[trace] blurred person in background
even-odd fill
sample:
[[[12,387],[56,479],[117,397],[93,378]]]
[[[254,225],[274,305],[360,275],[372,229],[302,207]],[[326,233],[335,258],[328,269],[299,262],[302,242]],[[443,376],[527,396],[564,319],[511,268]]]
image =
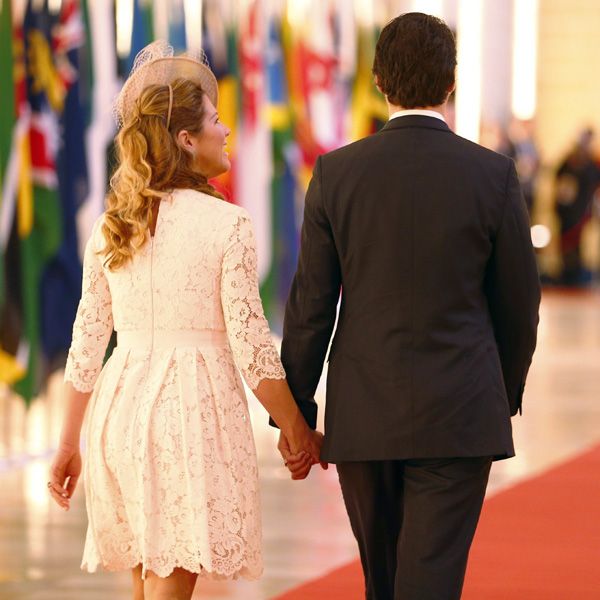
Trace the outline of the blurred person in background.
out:
[[[210,69],[194,56],[173,56],[172,48],[159,40],[141,51],[115,105],[121,128],[117,136],[118,167],[111,181],[107,210],[96,222],[85,251],[83,286],[65,373],[67,410],[48,488],[55,502],[68,511],[81,471],[80,433],[86,408],[89,402],[84,478],[89,525],[82,564],[83,569],[133,570],[133,598],[191,598],[197,578],[256,578],[262,573],[261,525],[256,455],[244,390],[235,363],[249,386],[284,432],[295,462],[306,465],[319,460],[321,436],[308,427],[292,397],[265,319],[258,291],[255,245],[251,223],[246,210],[226,202],[207,181],[231,168],[225,146],[229,131],[217,114],[217,83]],[[103,368],[103,358],[114,326],[119,343]]]
[[[600,185],[600,167],[594,158],[592,147],[593,147],[594,131],[590,128],[586,128],[579,135],[574,145],[557,169],[555,177],[555,208],[560,226],[560,245],[563,265],[560,283],[569,286],[585,285],[591,281],[591,273],[583,266],[581,256],[581,241],[584,228],[591,218],[594,195]]]
[[[513,118],[507,129],[496,122],[485,123],[482,128],[480,141],[481,145],[514,160],[519,180],[528,212],[532,214],[535,196],[535,187],[540,164],[538,151],[533,136],[532,123],[519,120]]]
[[[515,148],[508,134],[508,131],[498,122],[493,121],[483,123],[481,129],[480,144],[485,147],[496,152],[507,156],[514,159],[515,155]]]
[[[459,600],[469,551],[482,506],[492,461],[514,456],[510,416],[520,412],[524,386],[536,342],[540,290],[527,213],[513,160],[454,135],[444,120],[446,102],[455,85],[456,49],[454,35],[442,20],[420,13],[407,13],[386,24],[377,43],[373,71],[377,85],[387,98],[390,120],[378,133],[318,158],[306,197],[298,266],[286,308],[282,358],[292,392],[309,424],[315,427],[317,408],[314,398],[336,317],[336,306],[342,293],[337,327],[329,355],[323,459],[336,464],[350,522],[359,547],[368,600]]]
[[[539,153],[533,135],[533,122],[529,121],[524,121],[514,118],[509,123],[508,134],[513,150],[513,154],[509,156],[514,159],[519,180],[524,199],[529,213],[531,216],[534,206],[537,177],[539,172],[540,162]]]

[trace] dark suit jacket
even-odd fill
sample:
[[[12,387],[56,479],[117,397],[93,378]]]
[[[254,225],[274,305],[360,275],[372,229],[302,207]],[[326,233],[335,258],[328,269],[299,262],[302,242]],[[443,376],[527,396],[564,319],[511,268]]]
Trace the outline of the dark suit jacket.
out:
[[[540,288],[526,210],[512,160],[457,136],[438,118],[406,115],[392,120],[378,133],[318,158],[306,198],[299,262],[285,313],[282,359],[293,395],[312,428],[316,423],[315,392],[334,325],[339,296],[342,289],[339,319],[329,355],[323,458],[329,462],[418,458],[478,456],[510,457],[514,454],[510,417],[520,409],[525,380],[536,342]]]

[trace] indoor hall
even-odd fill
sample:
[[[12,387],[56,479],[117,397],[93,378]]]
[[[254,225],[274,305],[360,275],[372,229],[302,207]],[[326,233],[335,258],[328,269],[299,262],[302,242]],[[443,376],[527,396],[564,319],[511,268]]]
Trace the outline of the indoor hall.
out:
[[[0,0],[0,86],[3,104],[12,92],[16,101],[0,113],[0,243],[0,600],[130,598],[130,574],[79,571],[87,524],[82,481],[67,513],[47,497],[48,469],[59,438],[65,403],[62,376],[80,289],[83,248],[96,218],[103,211],[108,179],[114,163],[112,104],[140,49],[155,39],[167,39],[177,52],[204,49],[218,82],[220,119],[232,129],[227,148],[234,168],[212,182],[228,199],[249,211],[256,237],[261,298],[276,344],[280,348],[285,305],[297,261],[305,193],[317,156],[381,130],[389,115],[383,98],[375,89],[371,70],[377,35],[388,19],[415,10],[443,18],[458,41],[457,89],[447,104],[446,121],[454,133],[514,159],[531,224],[531,235],[543,288],[537,346],[524,392],[523,413],[512,418],[516,458],[494,463],[478,530],[472,547],[463,596],[467,600],[594,600],[600,596],[597,558],[600,554],[600,432],[600,191],[588,182],[600,180],[599,116],[600,78],[590,76],[600,55],[600,7],[593,0],[242,0],[182,0],[48,1]],[[344,505],[334,464],[326,472],[315,466],[305,481],[292,481],[276,447],[278,437],[257,399],[246,389],[258,458],[265,574],[257,581],[198,582],[193,597],[258,600],[350,600],[364,597],[358,550]],[[52,257],[68,272],[69,285],[52,287]],[[317,390],[319,429],[323,431],[326,365]],[[67,162],[61,152],[68,143],[71,153]],[[26,262],[31,255],[49,262]],[[77,86],[79,102],[71,104]]]
[[[471,553],[478,559],[470,564],[463,597],[467,599],[499,598],[559,600],[595,598],[600,585],[595,557],[599,538],[598,480],[596,475],[599,464],[600,398],[600,296],[594,291],[575,292],[550,290],[544,294],[540,316],[539,343],[527,385],[522,416],[513,418],[517,457],[493,465],[486,501],[498,499],[529,479],[532,483],[513,505],[510,496],[494,515],[508,530],[495,522],[477,535]],[[87,522],[82,490],[78,490],[73,506],[68,514],[50,502],[45,487],[49,448],[56,435],[61,411],[60,401],[35,403],[26,416],[18,399],[2,398],[3,447],[12,449],[11,460],[3,459],[0,486],[2,536],[0,540],[0,598],[8,600],[52,600],[129,598],[130,574],[99,573],[91,575],[78,571]],[[253,426],[258,450],[264,533],[265,573],[258,582],[198,583],[194,598],[225,598],[251,600],[279,599],[362,598],[357,578],[335,571],[357,561],[358,557],[333,465],[326,471],[315,468],[305,481],[291,481],[275,447],[277,435],[268,425],[265,411],[249,393]],[[495,543],[505,552],[523,513],[529,519],[526,545],[518,545],[519,558],[496,555]],[[511,566],[511,576],[500,570],[490,582],[486,578],[486,562]],[[572,460],[574,465],[546,484],[542,478]],[[317,397],[321,409],[324,404],[323,379]],[[577,461],[591,449],[592,453],[577,471]],[[329,580],[313,583],[334,571]],[[485,503],[481,520],[485,523],[487,507]],[[51,385],[59,386],[58,376]]]

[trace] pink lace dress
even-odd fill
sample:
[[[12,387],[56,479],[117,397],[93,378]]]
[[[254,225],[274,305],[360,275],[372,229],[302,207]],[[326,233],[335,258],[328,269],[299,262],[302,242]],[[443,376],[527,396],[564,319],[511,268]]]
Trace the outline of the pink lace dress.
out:
[[[103,266],[103,256],[95,253],[104,246],[99,218],[85,250],[83,288],[64,378],[82,392],[93,390],[88,408],[84,478],[89,523],[81,568],[93,572],[99,565],[109,570],[129,569],[139,564],[163,577],[179,566],[204,577],[257,577],[262,573],[260,511],[256,454],[244,390],[236,364],[250,388],[255,389],[261,379],[286,377],[272,341],[258,293],[255,244],[250,220],[244,209],[192,190],[178,190],[161,203],[155,234],[127,265],[113,272]],[[103,356],[113,328],[117,331],[118,345],[102,369]]]

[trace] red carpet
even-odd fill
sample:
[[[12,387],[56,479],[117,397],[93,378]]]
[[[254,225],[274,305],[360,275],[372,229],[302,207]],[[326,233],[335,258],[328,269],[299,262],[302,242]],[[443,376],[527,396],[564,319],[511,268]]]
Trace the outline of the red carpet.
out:
[[[471,553],[462,600],[600,600],[600,445],[574,459],[538,476],[494,496],[486,501]],[[359,562],[354,562],[277,597],[278,600],[364,600],[364,584]]]

